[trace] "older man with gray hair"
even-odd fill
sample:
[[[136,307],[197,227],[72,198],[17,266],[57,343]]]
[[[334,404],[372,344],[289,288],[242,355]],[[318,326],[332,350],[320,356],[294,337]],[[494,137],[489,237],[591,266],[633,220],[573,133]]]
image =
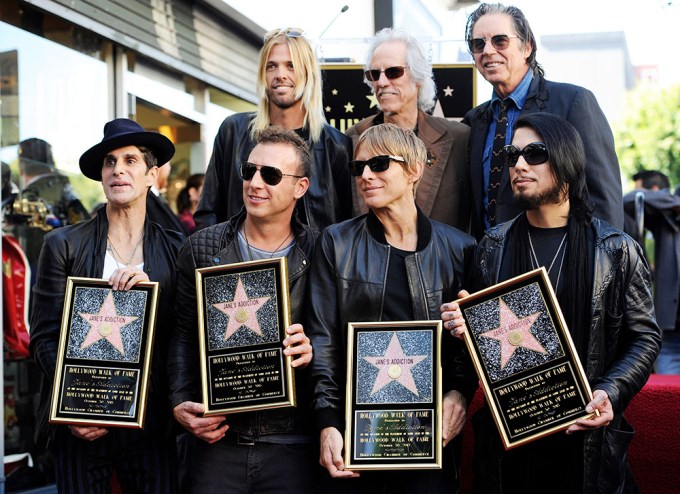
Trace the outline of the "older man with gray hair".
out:
[[[469,129],[466,125],[430,114],[435,105],[436,89],[431,65],[420,42],[402,29],[385,28],[377,33],[367,54],[364,77],[376,98],[380,111],[375,115],[362,120],[346,131],[355,144],[362,132],[374,125],[393,123],[404,129],[413,130],[426,146],[428,157],[424,172],[417,191],[416,203],[427,217],[467,231],[469,226],[470,208],[469,188],[466,184],[469,171],[466,164],[466,146]],[[366,207],[354,189],[354,201],[355,213],[366,212]]]

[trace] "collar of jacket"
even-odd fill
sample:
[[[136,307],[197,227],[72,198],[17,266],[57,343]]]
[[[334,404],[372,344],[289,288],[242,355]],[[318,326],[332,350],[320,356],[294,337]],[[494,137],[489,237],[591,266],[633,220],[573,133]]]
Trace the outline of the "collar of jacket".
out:
[[[421,251],[429,244],[432,233],[432,226],[429,219],[422,212],[418,206],[416,206],[417,212],[417,231],[418,237],[417,242],[416,251]],[[384,229],[382,224],[372,210],[369,210],[366,223],[368,231],[375,241],[384,244],[388,243],[386,239]]]

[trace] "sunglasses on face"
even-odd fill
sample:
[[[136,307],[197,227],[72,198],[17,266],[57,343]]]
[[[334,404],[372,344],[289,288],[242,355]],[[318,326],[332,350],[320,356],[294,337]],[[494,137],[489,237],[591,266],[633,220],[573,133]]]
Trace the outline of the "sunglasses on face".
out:
[[[281,170],[275,167],[264,165],[258,165],[248,162],[244,162],[240,168],[240,175],[243,180],[246,181],[252,180],[257,170],[260,170],[260,175],[263,181],[270,186],[274,186],[280,183],[283,177],[304,178],[303,176],[282,173]]]
[[[496,35],[489,38],[475,38],[468,41],[470,53],[478,54],[483,52],[485,48],[487,42],[490,41],[493,47],[497,50],[503,50],[508,48],[510,43],[510,38],[519,38],[519,36],[512,36],[501,34],[503,35]]]
[[[365,77],[369,81],[378,81],[380,77],[381,73],[384,73],[387,79],[391,80],[399,78],[403,76],[406,68],[409,68],[406,66],[393,66],[395,67],[390,67],[383,70],[375,69],[366,70],[364,73]]]
[[[275,29],[266,33],[263,38],[264,43],[268,40],[281,34],[285,34],[288,37],[292,38],[303,37],[305,34],[304,30],[298,28],[294,28],[288,27],[290,28],[283,28]]]
[[[396,162],[405,163],[404,158],[396,156],[386,155],[380,155],[371,158],[368,160],[356,160],[350,161],[348,165],[350,173],[353,176],[358,177],[362,175],[365,166],[368,166],[371,171],[375,173],[386,171],[389,168],[391,160]]]
[[[544,143],[540,142],[535,142],[527,145],[521,150],[517,147],[513,145],[505,145],[502,151],[505,164],[509,167],[514,167],[516,164],[520,156],[523,156],[527,164],[532,165],[537,165],[545,163],[549,158],[547,149]]]

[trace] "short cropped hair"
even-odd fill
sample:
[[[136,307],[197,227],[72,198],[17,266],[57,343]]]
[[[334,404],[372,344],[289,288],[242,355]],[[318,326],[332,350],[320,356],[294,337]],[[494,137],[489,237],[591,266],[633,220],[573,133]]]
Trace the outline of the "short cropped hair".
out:
[[[311,174],[311,156],[309,148],[306,142],[294,131],[278,126],[270,126],[258,134],[257,144],[285,144],[291,146],[295,152],[299,162],[298,171],[299,175],[310,178]]]
[[[644,189],[650,189],[655,186],[661,189],[670,189],[670,184],[668,176],[657,170],[640,170],[631,177],[635,181],[641,180],[641,184]]]

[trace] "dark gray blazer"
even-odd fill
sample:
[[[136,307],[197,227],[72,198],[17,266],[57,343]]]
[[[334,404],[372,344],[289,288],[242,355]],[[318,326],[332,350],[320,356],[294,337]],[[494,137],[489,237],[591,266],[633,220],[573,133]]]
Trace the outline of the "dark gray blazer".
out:
[[[521,115],[543,112],[559,115],[569,121],[578,131],[583,141],[586,154],[586,179],[591,201],[595,207],[594,216],[606,221],[619,229],[623,228],[622,186],[618,161],[615,151],[613,135],[609,125],[592,92],[576,85],[548,81],[540,75],[534,75]],[[469,157],[472,198],[472,234],[479,240],[484,232],[486,214],[484,210],[484,180],[482,166],[484,149],[492,114],[490,100],[467,112],[463,121],[470,126]],[[508,170],[504,168],[499,191],[496,215],[498,223],[508,221],[521,212],[513,203]]]

